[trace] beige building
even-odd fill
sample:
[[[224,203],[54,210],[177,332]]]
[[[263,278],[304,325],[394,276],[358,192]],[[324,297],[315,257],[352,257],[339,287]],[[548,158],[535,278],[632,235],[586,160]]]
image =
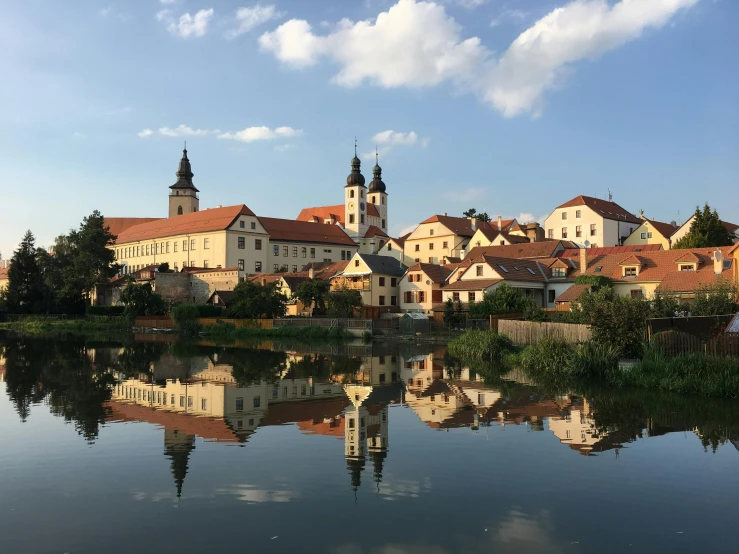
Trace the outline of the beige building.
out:
[[[410,311],[421,312],[427,315],[431,315],[433,306],[443,301],[443,287],[446,280],[452,272],[452,268],[448,265],[440,265],[420,263],[413,264],[399,281],[399,290],[402,311]]]
[[[647,219],[642,217],[642,223],[636,228],[632,234],[623,241],[623,246],[659,245],[665,250],[670,249],[673,243],[672,237],[678,229],[677,225],[674,222],[670,223],[665,223]]]
[[[7,289],[8,284],[9,280],[8,275],[9,268],[0,268],[0,291]]]
[[[363,306],[392,308],[386,311],[399,311],[399,294],[398,283],[401,277],[406,273],[407,267],[391,257],[377,255],[356,253],[351,259],[344,270],[331,280],[333,291],[344,288],[361,291]]]
[[[695,215],[692,215],[689,219],[675,230],[671,237],[672,244],[674,244],[689,232],[695,219]],[[723,226],[726,228],[735,245],[739,240],[739,225],[724,221],[722,221]]]
[[[552,239],[572,241],[579,247],[607,247],[621,245],[625,239],[631,235],[642,222],[636,217],[614,202],[603,200],[581,195],[557,207],[547,219],[545,225],[547,233],[547,238]]]

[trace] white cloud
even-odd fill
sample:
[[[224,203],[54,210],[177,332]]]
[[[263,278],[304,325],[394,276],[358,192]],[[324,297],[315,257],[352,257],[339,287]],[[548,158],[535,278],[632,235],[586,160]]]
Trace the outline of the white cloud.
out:
[[[392,130],[386,130],[375,135],[371,138],[374,142],[380,144],[403,145],[408,145],[415,144],[418,140],[417,134],[415,132],[411,131],[407,133],[400,132],[396,132]]]
[[[201,37],[206,34],[210,20],[214,14],[214,9],[201,9],[193,16],[188,13],[183,14],[176,20],[170,9],[163,9],[156,14],[156,19],[161,22],[165,23],[168,31],[173,35],[185,39],[195,37]]]
[[[506,9],[499,15],[491,21],[490,26],[494,27],[498,26],[507,20],[511,20],[517,23],[523,23],[529,15],[529,12],[526,12],[519,9]]]
[[[450,0],[455,4],[468,9],[473,9],[478,7],[484,4],[487,0]]]
[[[278,127],[273,130],[265,126],[250,127],[238,132],[227,132],[219,135],[218,139],[226,139],[235,140],[243,142],[250,142],[266,140],[272,140],[280,138],[291,138],[302,134],[302,130],[298,130],[286,126]]]
[[[164,127],[158,128],[158,133],[163,136],[172,137],[202,136],[212,134],[217,134],[221,132],[217,130],[194,129],[188,126],[182,124],[175,128]]]
[[[162,4],[168,5],[173,4],[177,2],[177,0],[160,0],[158,1]]]
[[[252,7],[242,7],[237,10],[235,16],[237,27],[226,32],[225,38],[232,39],[249,32],[255,28],[271,20],[282,17],[284,14],[278,11],[274,5],[269,5],[263,6],[259,3]]]
[[[373,21],[353,22],[344,18],[328,35],[315,34],[307,21],[294,19],[259,37],[261,50],[272,53],[279,60],[293,67],[307,67],[326,57],[340,67],[333,79],[340,86],[353,87],[366,82],[383,87],[424,87],[449,82],[464,91],[472,91],[508,117],[529,113],[536,115],[541,111],[544,93],[560,84],[564,73],[576,62],[594,58],[640,36],[646,29],[663,27],[679,10],[692,7],[699,0],[621,0],[611,5],[605,0],[575,0],[550,12],[521,34],[499,58],[476,37],[464,38],[459,24],[438,4],[421,0],[400,0]]]
[[[138,133],[137,134],[139,137],[144,138],[151,136],[153,133],[153,131],[152,130],[147,128],[148,129],[144,129]]]

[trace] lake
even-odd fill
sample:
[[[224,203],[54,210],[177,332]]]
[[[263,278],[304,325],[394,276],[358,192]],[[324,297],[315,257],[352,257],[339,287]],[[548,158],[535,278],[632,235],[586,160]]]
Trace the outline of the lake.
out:
[[[267,342],[230,347],[172,342],[168,336],[136,336],[122,342],[22,338],[0,334],[0,551],[4,553],[245,552],[307,552],[342,554],[664,552],[739,552],[734,526],[739,518],[739,403],[634,391],[544,391],[518,373],[495,379],[447,360],[444,346],[402,344],[299,346]]]

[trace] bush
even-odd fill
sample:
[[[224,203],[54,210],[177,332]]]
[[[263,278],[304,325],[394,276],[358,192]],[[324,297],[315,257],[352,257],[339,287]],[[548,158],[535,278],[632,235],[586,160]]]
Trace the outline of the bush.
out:
[[[183,335],[192,336],[197,336],[200,332],[201,329],[196,320],[199,316],[200,311],[198,305],[187,303],[177,304],[172,310],[171,317],[179,333]]]
[[[507,355],[515,350],[513,344],[508,337],[489,331],[468,330],[462,335],[450,342],[448,346],[448,350],[449,354],[462,360],[477,360],[500,361]]]
[[[513,287],[503,282],[492,291],[486,292],[480,302],[470,302],[469,307],[470,319],[485,319],[492,315],[497,315],[515,313],[523,313],[533,310],[538,306],[534,297],[526,295],[522,290]]]
[[[214,318],[220,317],[223,313],[223,308],[220,306],[211,305],[207,304],[197,304],[196,307],[198,311],[198,318]]]
[[[123,306],[86,306],[86,315],[95,316],[120,316],[124,315],[125,307]]]
[[[167,310],[167,305],[161,296],[153,291],[150,283],[140,284],[129,281],[123,290],[120,298],[125,307],[124,313],[128,318],[132,320],[139,316],[147,316],[164,315]]]

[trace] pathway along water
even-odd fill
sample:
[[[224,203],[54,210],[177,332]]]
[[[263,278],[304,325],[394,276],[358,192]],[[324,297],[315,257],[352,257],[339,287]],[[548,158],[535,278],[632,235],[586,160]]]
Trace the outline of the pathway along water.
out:
[[[735,552],[736,492],[739,488],[739,404],[647,393],[548,394],[522,382],[487,383],[469,369],[445,370],[443,351],[426,346],[234,348],[143,342],[125,344],[0,338],[0,551],[16,553],[83,553],[248,551],[253,552],[326,552],[340,554],[530,552]]]

